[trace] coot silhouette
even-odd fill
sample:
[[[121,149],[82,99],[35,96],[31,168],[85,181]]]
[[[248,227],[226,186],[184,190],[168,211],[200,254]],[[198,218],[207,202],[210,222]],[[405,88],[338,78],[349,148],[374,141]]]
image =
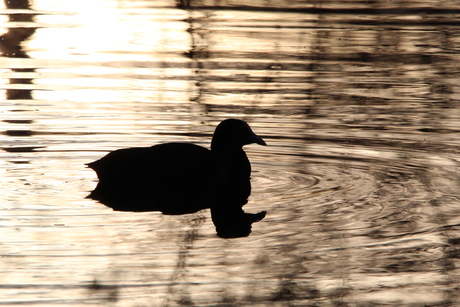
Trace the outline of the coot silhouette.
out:
[[[212,219],[218,235],[225,238],[241,237],[249,235],[252,223],[259,221],[265,217],[265,211],[254,214],[245,213],[242,208],[247,203],[251,190],[250,178],[251,166],[242,146],[253,143],[267,145],[262,139],[254,133],[245,121],[234,119],[228,119],[221,122],[215,130],[211,144],[211,150],[189,143],[169,143],[146,147],[129,148],[113,151],[102,158],[87,165],[95,171],[99,179],[97,186],[88,197],[99,201],[115,210],[126,211],[160,211],[164,214],[183,214],[196,212],[205,208],[211,208]]]

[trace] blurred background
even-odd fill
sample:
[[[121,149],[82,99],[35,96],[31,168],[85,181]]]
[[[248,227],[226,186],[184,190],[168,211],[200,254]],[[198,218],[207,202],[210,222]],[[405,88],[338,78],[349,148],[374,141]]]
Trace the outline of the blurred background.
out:
[[[325,306],[454,306],[460,304],[460,199],[459,183],[460,119],[460,10],[455,0],[302,1],[298,0],[90,0],[4,0],[0,5],[0,263],[0,306]],[[245,148],[253,168],[253,191],[245,212],[267,211],[267,218],[254,225],[250,237],[225,240],[217,237],[208,210],[181,216],[165,216],[157,212],[138,213],[116,212],[86,197],[97,184],[96,174],[83,164],[99,159],[111,150],[176,141],[193,142],[208,148],[215,126],[226,117],[244,119],[270,146],[249,145]]]

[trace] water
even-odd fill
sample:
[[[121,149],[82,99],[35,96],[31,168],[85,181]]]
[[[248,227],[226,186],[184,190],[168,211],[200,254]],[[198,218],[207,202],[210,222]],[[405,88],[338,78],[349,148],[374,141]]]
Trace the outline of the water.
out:
[[[459,167],[460,136],[459,69],[460,36],[456,1],[358,1],[352,2],[244,1],[45,1],[37,0],[29,5],[12,1],[0,11],[3,39],[0,43],[1,102],[0,207],[1,254],[0,305],[67,306],[452,306],[459,305],[460,214]],[[121,147],[145,146],[172,141],[189,141],[208,147],[215,126],[224,118],[243,118],[270,146],[246,146],[253,168],[253,191],[245,212],[268,211],[266,219],[254,225],[250,237],[226,240],[217,237],[208,210],[181,216],[165,216],[158,212],[137,213],[117,212],[85,197],[97,185],[96,175],[83,165]]]

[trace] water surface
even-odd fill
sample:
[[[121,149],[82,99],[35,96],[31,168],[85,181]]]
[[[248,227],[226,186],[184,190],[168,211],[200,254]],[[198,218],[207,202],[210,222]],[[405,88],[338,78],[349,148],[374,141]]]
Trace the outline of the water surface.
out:
[[[1,100],[0,207],[1,254],[0,305],[81,306],[453,306],[459,304],[460,212],[459,172],[460,130],[459,70],[460,56],[459,12],[455,1],[357,1],[351,2],[253,1],[249,3],[234,1],[36,1],[31,4],[11,1],[1,11],[3,39],[0,43]],[[252,145],[245,147],[253,167],[253,192],[244,210],[251,212],[268,211],[266,219],[254,225],[250,237],[226,240],[217,237],[208,210],[181,216],[166,216],[156,212],[137,213],[117,212],[85,197],[98,183],[94,172],[83,166],[114,149],[176,141],[192,142],[208,147],[215,126],[225,118],[243,118],[270,145],[266,147]]]

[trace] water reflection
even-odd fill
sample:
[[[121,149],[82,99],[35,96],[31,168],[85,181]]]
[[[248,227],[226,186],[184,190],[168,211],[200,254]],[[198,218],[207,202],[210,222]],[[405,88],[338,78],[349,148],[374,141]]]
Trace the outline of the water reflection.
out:
[[[10,23],[27,23],[25,27],[9,27],[6,33],[0,36],[0,51],[2,56],[12,58],[30,58],[23,49],[21,44],[31,36],[33,35],[37,28],[29,26],[33,21],[35,15],[25,11],[30,10],[30,4],[28,0],[4,0],[5,4],[8,9],[14,9],[23,10],[24,13],[9,14],[8,17]],[[11,100],[18,99],[32,99],[32,91],[28,85],[32,84],[33,78],[15,77],[9,79],[9,84],[27,85],[26,86],[12,87],[6,90],[6,98]],[[36,71],[32,68],[11,68],[11,71],[17,73],[19,76],[30,75]]]
[[[397,8],[387,1],[324,2],[288,1],[124,1],[102,0],[80,1],[38,1],[33,2],[33,22],[6,22],[7,29],[40,26],[31,37],[18,43],[28,58],[14,58],[2,53],[5,83],[32,76],[12,69],[33,68],[34,84],[23,84],[25,91],[33,87],[33,99],[12,99],[0,101],[1,125],[0,179],[3,283],[0,287],[0,305],[214,306],[218,305],[259,306],[373,306],[377,305],[418,306],[430,305],[459,306],[458,290],[460,221],[459,134],[460,113],[458,89],[460,39],[456,1],[398,1]],[[85,197],[97,184],[96,174],[82,165],[119,148],[145,147],[166,142],[191,142],[206,147],[217,123],[226,118],[242,118],[271,145],[244,147],[253,167],[251,183],[254,191],[243,209],[248,212],[270,211],[248,237],[225,240],[217,238],[209,209],[183,215],[164,215],[159,212],[117,212]],[[27,9],[8,10],[7,15],[31,13]],[[17,89],[19,84],[5,84],[4,89]]]

